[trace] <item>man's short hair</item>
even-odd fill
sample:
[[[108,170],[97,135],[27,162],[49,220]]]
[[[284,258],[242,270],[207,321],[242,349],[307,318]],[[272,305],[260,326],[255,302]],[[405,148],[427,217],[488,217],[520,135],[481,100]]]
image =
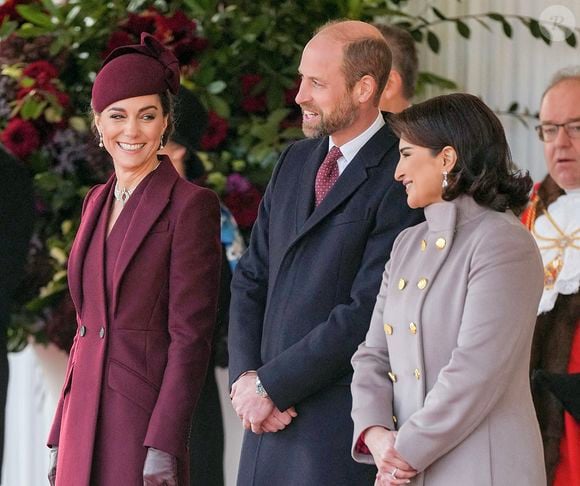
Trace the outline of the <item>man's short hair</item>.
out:
[[[415,41],[408,31],[396,26],[378,23],[373,25],[381,32],[388,44],[392,54],[392,61],[393,67],[402,76],[403,94],[406,99],[411,99],[415,93],[418,74],[418,56]]]
[[[553,76],[548,86],[544,91],[542,95],[541,100],[543,100],[547,92],[551,90],[555,86],[563,81],[570,80],[575,80],[580,81],[580,65],[576,65],[563,68],[557,71]]]
[[[345,36],[333,32],[332,35],[338,40],[344,42],[343,53],[343,63],[342,67],[345,77],[346,87],[350,91],[354,86],[363,76],[368,75],[374,78],[377,85],[377,91],[374,96],[373,103],[377,106],[379,105],[381,96],[387,82],[392,63],[392,54],[386,41],[379,36],[375,37],[367,35],[354,37],[349,35]],[[318,34],[326,29],[336,24],[340,24],[343,20],[332,20],[321,26],[314,33]]]

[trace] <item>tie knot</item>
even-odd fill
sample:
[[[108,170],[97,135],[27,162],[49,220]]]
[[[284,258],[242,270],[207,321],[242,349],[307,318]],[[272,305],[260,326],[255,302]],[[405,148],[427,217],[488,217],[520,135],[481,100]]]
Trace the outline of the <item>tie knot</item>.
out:
[[[332,160],[336,162],[342,155],[340,148],[336,146],[333,146],[330,150],[326,157],[327,160]]]

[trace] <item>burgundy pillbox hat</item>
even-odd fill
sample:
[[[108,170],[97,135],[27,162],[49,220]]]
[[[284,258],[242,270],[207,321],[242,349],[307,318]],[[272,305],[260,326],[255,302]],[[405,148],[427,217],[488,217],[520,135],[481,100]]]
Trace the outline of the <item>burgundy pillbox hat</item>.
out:
[[[101,69],[97,75],[92,88],[92,107],[98,113],[102,112],[106,107],[119,100],[153,94],[162,94],[167,90],[176,95],[180,85],[180,74],[178,61],[174,54],[148,33],[141,33],[141,44],[124,46],[117,48],[111,52],[105,60]]]

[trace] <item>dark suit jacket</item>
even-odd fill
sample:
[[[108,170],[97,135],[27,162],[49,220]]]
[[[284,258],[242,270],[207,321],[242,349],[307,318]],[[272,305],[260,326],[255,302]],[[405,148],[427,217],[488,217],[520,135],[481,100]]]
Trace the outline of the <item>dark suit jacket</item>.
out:
[[[4,438],[4,414],[8,377],[8,365],[6,353],[6,328],[9,324],[10,314],[11,295],[22,276],[30,238],[32,230],[33,212],[32,182],[26,170],[0,146],[0,474],[1,476]]]
[[[409,210],[403,186],[394,180],[394,171],[398,158],[397,139],[386,125],[365,144],[321,204],[313,210],[315,175],[328,150],[328,139],[304,140],[292,145],[283,153],[264,196],[248,250],[239,263],[233,278],[229,336],[230,382],[247,370],[257,370],[267,392],[281,411],[295,405],[299,415],[285,431],[259,436],[247,432],[243,448],[238,481],[240,485],[293,484],[304,486],[325,484],[342,485],[365,484],[375,476],[371,467],[355,464],[350,457],[350,405],[351,357],[366,334],[384,266],[394,240],[401,230],[423,220],[422,212]]]
[[[98,186],[87,195],[81,223],[69,258],[69,286],[79,319],[79,328],[71,352],[63,390],[48,441],[49,445],[59,445],[57,484],[89,485],[90,477],[99,477],[99,484],[142,484],[142,470],[147,447],[153,447],[170,453],[179,459],[181,484],[187,484],[188,468],[187,440],[192,412],[202,387],[210,354],[210,343],[215,322],[221,252],[219,203],[215,193],[182,180],[165,157],[150,181],[135,210],[119,253],[113,275],[113,302],[106,302],[104,290],[93,295],[82,295],[82,269],[88,247],[114,178],[104,185]],[[97,299],[95,315],[83,311],[83,300]],[[107,447],[96,460],[93,451],[97,436]],[[104,257],[100,248],[100,262],[95,262],[92,268],[98,268]]]

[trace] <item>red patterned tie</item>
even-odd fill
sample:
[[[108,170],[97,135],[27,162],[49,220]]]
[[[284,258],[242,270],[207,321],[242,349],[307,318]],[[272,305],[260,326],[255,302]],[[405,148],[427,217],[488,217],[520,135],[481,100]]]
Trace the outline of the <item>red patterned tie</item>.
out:
[[[338,179],[339,176],[338,159],[343,155],[338,147],[333,146],[326,156],[318,170],[315,182],[315,202],[317,207],[326,196]]]

